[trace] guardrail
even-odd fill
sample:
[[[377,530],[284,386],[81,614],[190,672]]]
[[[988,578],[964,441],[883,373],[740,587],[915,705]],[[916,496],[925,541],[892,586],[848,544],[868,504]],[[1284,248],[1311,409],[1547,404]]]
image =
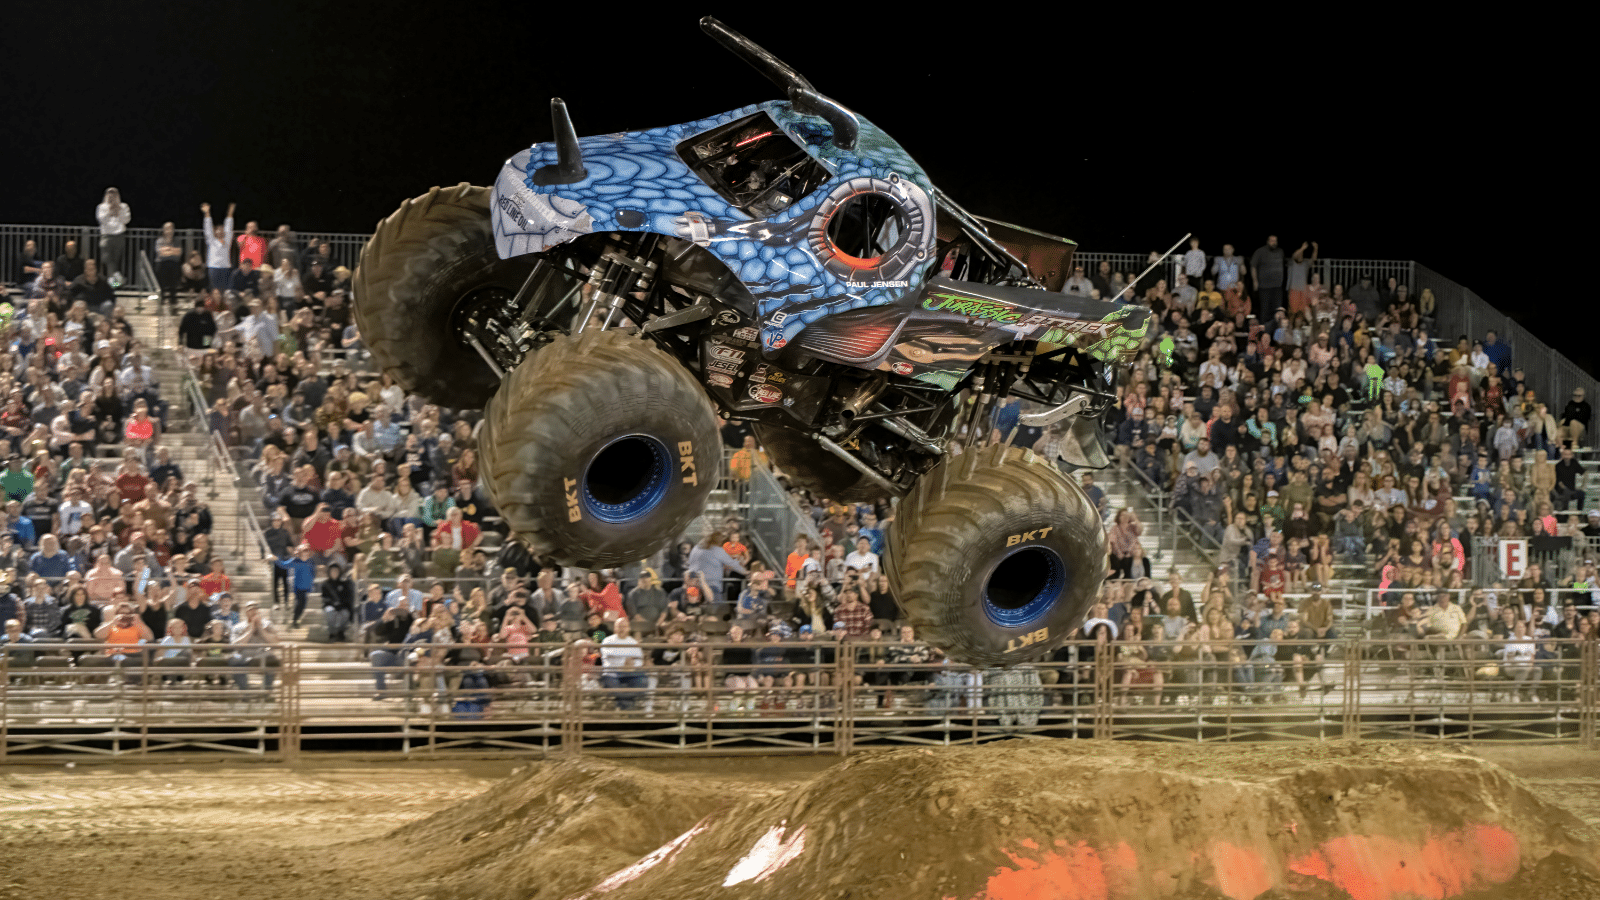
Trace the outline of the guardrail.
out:
[[[0,224],[0,264],[7,267],[0,275],[0,281],[20,281],[20,272],[10,271],[12,261],[19,259],[26,239],[36,240],[38,259],[53,260],[63,254],[67,240],[77,241],[79,256],[92,259],[99,255],[99,230],[97,225],[36,225]],[[130,227],[125,230],[124,265],[125,287],[151,291],[158,289],[153,270],[141,270],[133,262],[141,253],[154,257],[156,240],[160,237],[160,227]],[[330,254],[334,266],[356,267],[360,253],[370,234],[330,233],[297,234],[297,247],[302,254],[317,241],[327,240],[330,245]],[[206,252],[203,230],[197,226],[176,228],[176,238],[186,256],[191,251]],[[246,219],[235,218],[235,235],[243,234]],[[270,240],[276,235],[264,229],[264,236]]]
[[[638,659],[649,660],[658,649],[676,654],[672,665],[620,665],[636,648],[612,644],[409,644],[359,647],[345,660],[299,645],[114,646],[99,644],[16,644],[0,647],[0,758],[10,763],[68,757],[216,753],[292,759],[307,750],[385,749],[408,755],[489,754],[705,755],[849,752],[869,748],[974,744],[1021,736],[1199,741],[1399,739],[1560,742],[1596,746],[1597,644],[1591,640],[1537,640],[1546,658],[1522,660],[1496,640],[1297,641],[1268,656],[1231,641],[1186,644],[1071,642],[1049,662],[984,671],[926,661],[920,645],[843,642],[639,644]]]

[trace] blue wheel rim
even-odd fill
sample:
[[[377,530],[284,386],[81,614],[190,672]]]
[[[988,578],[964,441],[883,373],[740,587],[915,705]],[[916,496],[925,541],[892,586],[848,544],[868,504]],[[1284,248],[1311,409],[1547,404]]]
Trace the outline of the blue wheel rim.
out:
[[[1016,548],[997,561],[983,580],[982,603],[985,614],[996,625],[1008,628],[1023,627],[1040,619],[1053,608],[1065,592],[1068,582],[1067,564],[1055,550],[1037,545]]]
[[[663,442],[651,435],[631,434],[612,439],[593,455],[584,470],[581,495],[585,513],[597,520],[610,524],[627,524],[645,517],[659,506],[667,494],[675,462]]]

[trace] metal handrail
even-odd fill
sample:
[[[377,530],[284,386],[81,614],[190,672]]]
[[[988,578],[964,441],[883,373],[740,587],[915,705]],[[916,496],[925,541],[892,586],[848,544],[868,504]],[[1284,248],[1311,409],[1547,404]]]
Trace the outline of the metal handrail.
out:
[[[184,383],[184,389],[198,425],[208,436],[206,456],[208,474],[212,484],[212,500],[216,497],[216,477],[224,472],[232,487],[239,489],[244,477],[235,465],[223,436],[210,426],[209,407],[201,390],[197,374],[181,349],[175,353]],[[273,557],[255,512],[242,497],[237,502],[238,512],[235,531],[235,547],[237,552],[243,553],[248,539],[263,560]]]

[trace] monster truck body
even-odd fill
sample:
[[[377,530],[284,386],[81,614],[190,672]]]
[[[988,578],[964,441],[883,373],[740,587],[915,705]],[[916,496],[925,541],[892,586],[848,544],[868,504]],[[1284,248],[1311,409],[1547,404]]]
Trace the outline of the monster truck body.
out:
[[[712,411],[746,422],[795,484],[840,501],[905,496],[908,518],[967,533],[986,549],[933,584],[896,565],[937,551],[914,543],[917,524],[897,524],[886,563],[892,582],[905,586],[911,618],[965,661],[1013,661],[1060,641],[1097,586],[1104,538],[1092,508],[1052,464],[1001,448],[957,472],[947,454],[958,435],[986,441],[989,409],[1002,397],[1017,396],[1045,406],[1030,425],[1070,420],[1059,444],[1064,460],[1083,467],[1105,465],[1097,424],[1114,397],[1115,366],[1136,353],[1150,313],[1143,307],[1047,290],[1071,267],[1072,241],[972,216],[939,191],[906,151],[875,126],[825,96],[771,55],[708,18],[706,32],[783,87],[789,96],[678,126],[579,138],[560,100],[551,103],[556,137],[508,159],[490,192],[464,185],[417,198],[380,225],[357,270],[357,320],[374,357],[404,386],[441,405],[487,408],[482,439],[486,488],[531,548],[569,564],[606,565],[636,559],[676,536],[711,488],[698,475],[716,462]],[[1025,501],[979,510],[977,500],[1009,493]],[[957,610],[960,590],[982,597]]]

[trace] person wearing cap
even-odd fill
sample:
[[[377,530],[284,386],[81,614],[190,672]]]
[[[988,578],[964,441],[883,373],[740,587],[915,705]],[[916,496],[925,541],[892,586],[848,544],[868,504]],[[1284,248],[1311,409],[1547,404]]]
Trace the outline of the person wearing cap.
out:
[[[624,601],[624,611],[627,617],[638,626],[635,630],[641,634],[652,634],[666,612],[669,600],[666,591],[662,588],[660,578],[654,569],[646,567],[636,587],[628,593]]]
[[[774,598],[771,583],[772,572],[764,570],[751,573],[747,578],[745,589],[738,598],[736,616],[740,621],[748,623],[756,621],[765,617]]]
[[[265,692],[271,692],[275,678],[275,668],[280,665],[279,659],[266,648],[277,643],[280,638],[274,625],[262,612],[254,601],[244,604],[242,620],[233,628],[231,641],[235,651],[228,661],[230,666],[241,668],[260,668],[262,672],[262,687]],[[238,671],[234,676],[236,686],[242,691],[249,690],[248,671]]]
[[[1563,438],[1574,447],[1582,445],[1592,418],[1592,409],[1586,398],[1585,391],[1581,386],[1573,390],[1570,398],[1563,408],[1559,418],[1560,427]]]
[[[350,639],[349,629],[354,619],[356,608],[356,586],[354,580],[346,576],[341,565],[336,562],[327,565],[327,576],[320,587],[325,626],[329,641],[344,642]]]
[[[294,602],[291,627],[298,627],[306,605],[309,593],[315,586],[316,564],[313,560],[313,548],[308,544],[303,542],[296,549],[295,556],[287,560],[274,560],[274,565],[283,569],[290,574],[290,587],[294,595]]]

